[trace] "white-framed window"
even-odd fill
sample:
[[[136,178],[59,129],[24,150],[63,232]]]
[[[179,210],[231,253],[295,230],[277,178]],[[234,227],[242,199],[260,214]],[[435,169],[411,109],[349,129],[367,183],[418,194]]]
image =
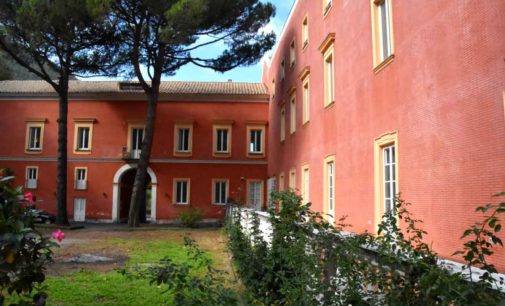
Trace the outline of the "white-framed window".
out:
[[[193,124],[176,124],[174,132],[174,156],[187,156],[191,155],[192,151],[192,144]]]
[[[291,169],[289,175],[289,185],[290,191],[295,191],[296,189],[296,171],[295,169]]]
[[[279,121],[280,125],[280,141],[282,142],[285,140],[286,130],[285,106],[283,105],[281,108],[280,113],[280,117]]]
[[[190,194],[190,179],[174,179],[174,188],[173,192],[174,196],[174,204],[188,205],[189,204]]]
[[[90,127],[86,127],[82,126],[77,128],[77,141],[76,150],[81,151],[86,151],[90,150]]]
[[[270,177],[267,181],[267,205],[272,206],[274,206],[272,202],[272,192],[273,192],[277,190],[277,181],[276,177]]]
[[[332,6],[332,0],[323,0],[323,15],[326,15],[328,13]]]
[[[335,80],[334,75],[334,65],[333,48],[332,48],[325,54],[324,61],[325,83],[324,81],[325,88],[325,106],[327,106],[333,103],[334,101],[334,84]]]
[[[145,125],[141,124],[131,124],[129,125],[128,134],[128,147],[129,157],[135,159],[136,159],[140,158],[142,143],[144,139],[145,135]]]
[[[83,167],[76,167],[75,170],[75,189],[78,190],[86,190],[87,188],[87,168]]]
[[[392,13],[391,0],[371,0],[372,12],[373,35],[374,63],[374,67],[377,68],[388,62],[394,53],[392,22]]]
[[[301,195],[304,203],[309,203],[310,201],[309,195],[310,185],[310,176],[309,167],[310,166],[306,165],[302,167],[302,190]]]
[[[279,180],[278,191],[284,191],[285,185],[285,176],[284,172],[281,172],[279,175]]]
[[[247,126],[247,145],[248,143],[247,152],[248,157],[264,157],[265,138],[264,140],[265,132],[265,125],[255,125],[253,126]]]
[[[46,119],[30,119],[26,121],[26,133],[25,152],[31,154],[38,154],[42,152],[43,147],[43,143],[44,127]]]
[[[74,119],[75,124],[74,133],[74,154],[90,154],[92,147],[93,125],[95,119],[85,118],[79,119]]]
[[[383,172],[383,195],[384,211],[385,213],[394,212],[395,208],[396,186],[396,154],[394,144],[386,147],[382,148]]]
[[[303,99],[303,124],[304,124],[310,121],[310,86],[309,75],[307,74],[302,81]]]
[[[325,211],[328,215],[327,217],[329,222],[332,224],[335,222],[335,156],[330,156],[325,159],[324,164],[324,199]]]
[[[308,20],[308,16],[306,16],[303,21],[302,24],[302,49],[303,49],[308,45],[309,39],[309,29]]]
[[[218,205],[225,205],[227,202],[229,189],[228,184],[229,186],[229,180],[225,179],[214,179],[213,182],[213,204]]]
[[[294,134],[296,130],[296,93],[293,92],[290,99],[290,134]]]
[[[272,100],[275,96],[276,90],[276,83],[274,78],[272,81],[272,90],[271,88],[272,94]]]
[[[214,152],[213,150],[215,156],[231,156],[231,130],[232,132],[231,124],[222,124],[218,125],[213,125],[213,140]]]
[[[37,189],[38,183],[38,167],[36,166],[29,166],[27,167],[26,168],[26,179],[25,188],[28,189]]]
[[[28,143],[27,150],[32,151],[40,151],[42,146],[41,139],[42,131],[42,127],[40,126],[29,126],[28,129]]]
[[[247,183],[247,201],[248,207],[258,210],[262,210],[261,209],[263,205],[263,181],[259,180],[248,180]]]
[[[296,61],[296,46],[294,38],[290,44],[290,65],[291,67],[295,65]]]

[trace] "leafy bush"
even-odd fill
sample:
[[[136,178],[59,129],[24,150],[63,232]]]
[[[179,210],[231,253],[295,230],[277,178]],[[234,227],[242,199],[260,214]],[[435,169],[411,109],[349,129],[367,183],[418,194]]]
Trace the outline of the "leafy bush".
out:
[[[4,177],[0,177],[0,297],[0,305],[3,305],[5,292],[11,296],[15,294],[22,304],[30,303],[27,299],[34,290],[39,292],[32,299],[42,304],[46,294],[41,291],[41,285],[44,281],[46,265],[52,261],[52,254],[51,247],[57,245],[36,231],[33,226],[33,218],[29,210],[34,204],[30,193],[23,195],[21,188],[13,188],[10,183],[14,177]]]
[[[188,260],[181,264],[177,264],[167,257],[163,258],[157,265],[146,267],[136,266],[120,270],[121,273],[131,278],[138,278],[149,279],[151,283],[160,286],[164,286],[171,299],[168,303],[170,305],[182,306],[191,305],[206,305],[213,306],[228,305],[232,306],[237,305],[251,305],[251,303],[245,299],[244,295],[227,286],[226,272],[213,268],[211,259],[203,252],[198,247],[194,240],[184,237],[188,256]]]
[[[194,228],[198,226],[198,224],[203,218],[202,212],[194,208],[190,208],[180,213],[179,218],[184,227]]]
[[[273,201],[282,203],[282,210],[277,214],[270,210],[270,220],[273,230],[268,243],[259,228],[259,219],[253,215],[248,232],[242,226],[240,213],[235,214],[234,221],[228,225],[229,245],[241,280],[257,299],[267,305],[497,305],[505,298],[502,293],[491,288],[502,280],[495,280],[491,275],[497,271],[486,259],[493,254],[493,245],[502,244],[496,234],[502,229],[498,215],[505,212],[505,203],[476,208],[478,212],[487,213],[482,222],[478,222],[463,234],[462,238],[473,237],[458,254],[463,254],[469,270],[452,274],[438,263],[438,255],[422,240],[426,233],[420,226],[423,222],[415,218],[407,209],[410,204],[397,198],[394,212],[385,214],[377,235],[364,234],[351,234],[345,231],[349,226],[342,217],[337,226],[330,225],[321,214],[310,211],[310,204],[303,205],[300,197],[291,192],[273,193]],[[472,281],[471,266],[478,266],[486,271],[478,281]]]

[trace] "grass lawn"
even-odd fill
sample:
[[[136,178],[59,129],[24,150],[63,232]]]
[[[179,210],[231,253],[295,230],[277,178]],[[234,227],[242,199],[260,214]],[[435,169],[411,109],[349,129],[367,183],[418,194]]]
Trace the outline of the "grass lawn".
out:
[[[159,287],[155,284],[150,285],[148,280],[129,279],[113,269],[119,267],[124,263],[100,264],[73,264],[61,263],[65,260],[79,254],[93,254],[115,258],[123,258],[125,264],[140,264],[155,263],[167,255],[176,262],[183,262],[186,258],[186,254],[183,244],[183,237],[188,234],[196,240],[202,250],[206,251],[219,269],[230,270],[225,243],[225,236],[220,229],[190,230],[162,229],[135,231],[111,231],[103,232],[85,229],[81,231],[68,232],[65,240],[61,247],[55,251],[55,257],[56,263],[48,268],[48,277],[45,283],[49,297],[47,305],[170,305],[170,297],[164,291],[165,287]]]

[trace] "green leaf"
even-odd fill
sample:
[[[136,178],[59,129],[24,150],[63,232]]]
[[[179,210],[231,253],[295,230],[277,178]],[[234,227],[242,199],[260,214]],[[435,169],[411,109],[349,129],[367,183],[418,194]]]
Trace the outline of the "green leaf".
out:
[[[502,225],[501,224],[497,224],[494,228],[494,230],[497,234],[498,231],[499,233],[502,227]]]

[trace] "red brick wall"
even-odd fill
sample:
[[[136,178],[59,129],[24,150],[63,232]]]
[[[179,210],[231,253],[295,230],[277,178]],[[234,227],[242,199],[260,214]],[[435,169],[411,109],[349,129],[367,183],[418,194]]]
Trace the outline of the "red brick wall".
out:
[[[310,197],[315,209],[322,210],[323,196],[323,159],[330,154],[336,155],[336,216],[347,215],[354,231],[374,231],[374,140],[386,132],[398,131],[399,169],[399,186],[402,197],[412,203],[411,209],[415,216],[424,220],[424,228],[431,234],[426,238],[442,256],[450,257],[462,244],[459,238],[465,228],[477,220],[474,208],[495,200],[491,195],[505,190],[505,129],[503,92],[505,88],[505,1],[406,1],[392,0],[395,60],[378,73],[373,72],[370,1],[333,1],[333,7],[326,17],[322,17],[322,1],[299,0],[264,78],[270,87],[272,78],[276,79],[276,95],[270,106],[269,177],[285,172],[287,185],[289,168],[297,167],[297,188],[301,187],[301,165],[310,164]],[[335,104],[327,109],[323,109],[323,59],[318,47],[330,32],[335,32]],[[302,127],[302,85],[297,76],[306,66],[310,66],[311,114],[310,123]],[[294,135],[289,134],[289,98],[287,92],[294,85],[297,90],[297,129]],[[286,80],[281,83],[279,72],[282,56],[289,62],[289,44],[295,36],[297,59],[294,68],[286,67]],[[282,102],[286,102],[286,142],[279,143],[279,110]],[[301,23],[306,14],[309,19],[309,45],[305,51],[301,50]],[[493,257],[501,272],[505,271],[505,252],[501,250]]]

